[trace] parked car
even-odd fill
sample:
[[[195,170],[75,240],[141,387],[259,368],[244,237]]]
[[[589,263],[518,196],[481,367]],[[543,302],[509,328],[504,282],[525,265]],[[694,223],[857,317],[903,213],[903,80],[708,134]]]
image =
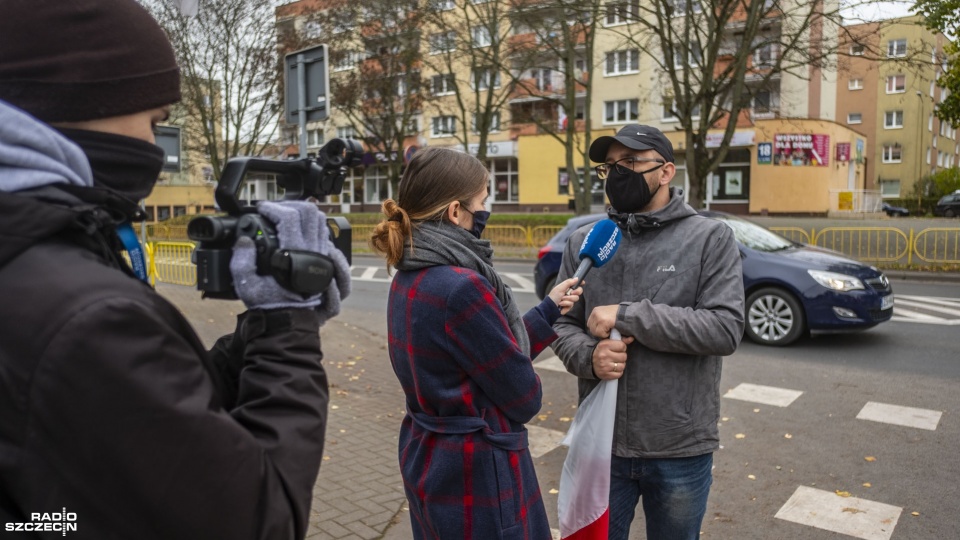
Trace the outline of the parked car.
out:
[[[890,217],[905,217],[910,215],[909,210],[903,207],[893,206],[883,201],[881,210],[886,213]]]
[[[938,216],[951,217],[960,216],[960,189],[950,194],[943,196],[938,202],[934,209],[934,215]]]
[[[745,219],[721,212],[701,211],[704,216],[722,221],[733,229],[742,258],[743,276],[746,298],[746,335],[753,341],[764,345],[785,346],[810,333],[827,333],[863,330],[889,320],[893,311],[894,295],[888,279],[880,270],[856,261],[838,252],[791,241]],[[566,240],[578,228],[604,218],[606,214],[593,214],[574,218],[541,249],[534,271],[537,295],[542,298],[556,280]]]

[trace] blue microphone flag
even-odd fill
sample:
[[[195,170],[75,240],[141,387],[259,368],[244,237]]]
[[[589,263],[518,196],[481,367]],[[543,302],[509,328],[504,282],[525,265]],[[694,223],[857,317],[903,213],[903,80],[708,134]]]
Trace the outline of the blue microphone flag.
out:
[[[622,233],[613,220],[605,219],[597,223],[588,233],[581,245],[579,252],[579,259],[582,260],[588,257],[593,261],[593,266],[598,267],[603,266],[606,262],[610,260],[617,250],[622,238]]]

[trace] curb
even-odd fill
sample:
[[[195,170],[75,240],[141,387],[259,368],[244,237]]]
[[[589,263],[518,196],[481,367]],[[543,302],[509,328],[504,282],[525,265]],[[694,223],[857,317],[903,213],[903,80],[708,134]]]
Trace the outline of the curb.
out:
[[[960,283],[960,273],[954,272],[933,272],[913,271],[891,270],[880,269],[888,279],[892,279],[908,281],[923,282]]]

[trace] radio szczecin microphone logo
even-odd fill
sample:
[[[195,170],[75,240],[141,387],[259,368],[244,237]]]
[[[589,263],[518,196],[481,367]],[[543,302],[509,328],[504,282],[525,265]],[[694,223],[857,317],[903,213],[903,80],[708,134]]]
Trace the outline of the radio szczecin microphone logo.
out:
[[[5,524],[5,531],[12,532],[22,531],[23,532],[62,532],[62,536],[66,536],[67,532],[77,532],[77,514],[74,512],[68,512],[64,507],[60,512],[46,513],[30,513],[30,521],[24,522],[9,522]]]
[[[622,238],[622,234],[616,223],[606,218],[593,226],[582,242],[578,255],[580,263],[573,277],[578,279],[572,289],[577,288],[591,268],[600,267],[610,260],[617,250]]]

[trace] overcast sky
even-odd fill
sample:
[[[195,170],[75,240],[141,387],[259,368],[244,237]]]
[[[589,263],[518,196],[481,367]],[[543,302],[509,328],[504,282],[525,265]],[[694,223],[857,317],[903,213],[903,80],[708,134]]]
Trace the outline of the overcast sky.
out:
[[[861,22],[882,20],[912,15],[910,8],[915,2],[887,1],[855,0],[843,1],[842,4],[855,6],[843,11],[844,17],[848,19],[848,23],[857,24]]]

